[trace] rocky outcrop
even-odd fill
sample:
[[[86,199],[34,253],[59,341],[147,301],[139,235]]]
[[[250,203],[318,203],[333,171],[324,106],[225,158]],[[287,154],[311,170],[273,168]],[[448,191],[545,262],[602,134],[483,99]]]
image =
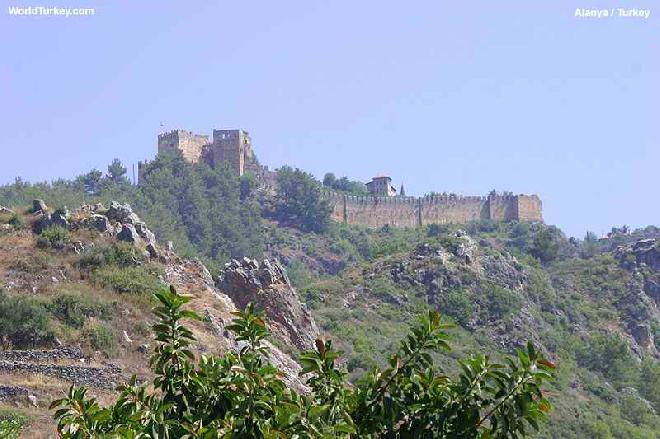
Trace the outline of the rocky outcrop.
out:
[[[91,216],[81,219],[77,224],[78,227],[82,228],[95,230],[101,233],[114,233],[115,230],[110,221],[106,216],[92,212]]]
[[[251,302],[264,311],[271,330],[275,335],[289,342],[300,349],[308,349],[312,346],[319,333],[315,322],[307,308],[300,301],[297,293],[291,284],[284,269],[278,262],[264,259],[261,263],[254,259],[244,258],[240,261],[233,260],[225,265],[224,271],[218,282],[218,287],[229,295],[239,308],[243,308]]]
[[[65,213],[61,212],[56,212],[51,214],[45,213],[35,222],[35,231],[38,233],[42,232],[42,231],[52,227],[60,227],[66,229],[70,229],[70,224]]]
[[[136,230],[135,226],[130,223],[125,223],[127,224],[122,224],[122,228],[120,232],[117,236],[118,240],[130,243],[135,245],[140,243],[141,239]]]
[[[639,240],[631,244],[623,246],[619,246],[616,250],[614,256],[623,266],[630,269],[647,267],[651,269],[660,271],[660,239],[650,238]]]
[[[127,224],[135,224],[141,221],[137,214],[134,213],[130,205],[126,203],[123,204],[116,201],[112,201],[109,209],[105,212],[105,216],[111,221],[115,223]]]
[[[58,226],[71,230],[88,229],[113,237],[120,241],[128,242],[146,251],[151,258],[159,258],[165,253],[159,250],[155,235],[132,209],[130,205],[113,201],[107,210],[102,204],[91,205],[83,204],[70,215],[68,211],[60,209],[51,214],[43,210],[38,211],[39,217],[35,223],[35,232],[39,233],[49,227]],[[34,200],[35,207],[44,202],[41,200]]]
[[[193,295],[194,299],[190,304],[191,308],[205,317],[204,333],[193,327],[193,331],[198,339],[199,347],[201,351],[212,348],[220,352],[240,350],[241,346],[236,340],[232,332],[227,329],[235,317],[232,313],[236,310],[236,305],[228,295],[218,289],[214,280],[205,266],[198,259],[182,259],[171,253],[168,255],[169,261],[166,267],[166,281],[176,287],[180,291]],[[265,342],[269,348],[271,361],[284,373],[283,380],[293,388],[303,391],[305,387],[299,378],[300,366],[294,359],[269,342]],[[289,338],[287,331],[274,331],[274,335],[279,337],[288,342]]]
[[[0,206],[0,214],[14,214],[15,212],[13,210],[1,205]]]

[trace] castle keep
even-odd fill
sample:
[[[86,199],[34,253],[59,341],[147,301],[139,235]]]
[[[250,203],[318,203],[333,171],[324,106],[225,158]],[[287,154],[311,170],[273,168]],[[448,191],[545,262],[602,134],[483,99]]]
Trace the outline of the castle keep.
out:
[[[184,130],[175,130],[158,135],[158,152],[179,151],[185,159],[193,163],[206,162],[212,166],[216,166],[222,163],[227,163],[240,177],[248,170],[256,170],[256,161],[253,151],[250,137],[247,132],[239,129],[232,130],[213,130],[212,142],[207,135],[200,135]]]
[[[390,177],[378,176],[366,184],[370,196],[354,196],[331,191],[324,191],[322,197],[332,205],[332,219],[343,223],[378,228],[388,225],[392,227],[416,227],[434,223],[463,223],[481,220],[506,221],[543,221],[541,200],[535,195],[491,194],[485,197],[449,194],[414,197],[405,196],[403,185],[398,195]],[[250,136],[246,131],[235,129],[231,130],[213,130],[212,139],[205,135],[200,135],[184,130],[176,130],[158,135],[158,152],[179,151],[185,159],[193,163],[205,162],[212,166],[226,164],[240,176],[248,172],[254,174],[259,185],[272,191],[276,191],[276,175],[266,167],[259,165],[253,150]]]

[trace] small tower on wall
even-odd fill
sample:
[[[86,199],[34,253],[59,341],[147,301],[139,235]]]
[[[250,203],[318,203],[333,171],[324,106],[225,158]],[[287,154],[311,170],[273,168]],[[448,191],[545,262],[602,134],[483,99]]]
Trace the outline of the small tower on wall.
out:
[[[377,176],[373,177],[371,182],[365,183],[371,195],[376,196],[380,196],[387,197],[396,196],[396,189],[391,183],[392,179],[387,176]]]
[[[403,183],[402,182],[399,194],[401,197],[405,197],[406,195]]]

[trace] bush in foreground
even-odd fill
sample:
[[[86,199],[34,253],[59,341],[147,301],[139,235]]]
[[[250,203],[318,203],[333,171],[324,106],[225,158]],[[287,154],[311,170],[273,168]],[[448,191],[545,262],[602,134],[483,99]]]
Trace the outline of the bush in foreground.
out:
[[[269,351],[264,341],[268,334],[264,321],[251,305],[235,313],[236,318],[230,327],[242,347],[219,358],[202,356],[197,363],[189,347],[194,338],[191,331],[180,323],[183,318],[199,319],[198,315],[182,308],[191,299],[170,287],[155,294],[160,304],[154,311],[159,320],[153,327],[158,344],[150,362],[155,375],[152,392],[147,385],[138,385],[135,376],[123,388],[114,406],[101,407],[94,398],[88,398],[86,389],[72,386],[67,396],[52,403],[60,435],[64,438],[109,437],[244,438],[363,438],[524,437],[531,427],[535,429],[551,408],[540,388],[550,378],[554,365],[541,357],[530,344],[503,364],[494,363],[487,356],[477,355],[459,363],[462,371],[456,379],[440,374],[434,368],[430,353],[439,349],[449,349],[447,342],[449,325],[443,324],[438,313],[430,311],[402,342],[399,351],[391,357],[388,367],[374,370],[352,388],[345,383],[346,373],[336,365],[340,353],[334,350],[331,341],[316,340],[315,349],[302,354],[300,361],[310,392],[299,394],[287,387],[282,379],[283,373],[268,362]]]

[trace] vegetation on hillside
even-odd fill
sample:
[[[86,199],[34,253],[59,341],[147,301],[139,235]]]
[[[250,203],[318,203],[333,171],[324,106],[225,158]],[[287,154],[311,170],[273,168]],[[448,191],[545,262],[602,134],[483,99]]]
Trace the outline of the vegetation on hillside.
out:
[[[7,206],[29,206],[34,198],[43,198],[53,207],[100,203],[108,204],[112,199],[130,203],[144,220],[149,223],[160,242],[171,241],[176,243],[178,253],[202,258],[211,269],[217,271],[229,257],[239,258],[244,256],[257,257],[263,253],[264,239],[261,222],[260,208],[249,187],[249,175],[243,179],[245,184],[227,167],[212,168],[205,164],[192,165],[179,154],[159,154],[156,159],[145,165],[140,186],[131,185],[126,178],[126,169],[116,158],[108,168],[108,173],[104,176],[96,169],[73,180],[57,180],[51,183],[30,184],[18,179],[15,183],[0,188],[0,204]],[[50,234],[46,239],[52,241]]]
[[[349,180],[346,176],[337,179],[334,173],[329,172],[324,175],[322,183],[324,187],[352,195],[368,195],[368,189],[364,183],[357,181]]]
[[[355,383],[372,368],[387,369],[390,352],[397,348],[396,341],[407,334],[416,316],[436,309],[455,325],[453,350],[432,352],[435,367],[452,376],[461,372],[455,360],[479,352],[507,353],[528,339],[558,364],[557,379],[550,385],[555,409],[548,423],[541,425],[541,437],[655,438],[660,426],[660,361],[637,345],[632,331],[640,321],[648,323],[656,346],[660,345],[660,331],[657,319],[649,318],[648,303],[637,293],[647,287],[638,279],[649,274],[649,267],[635,268],[634,256],[622,262],[613,258],[618,246],[646,238],[660,238],[660,229],[652,226],[634,231],[615,227],[605,240],[589,232],[582,240],[566,237],[558,228],[539,223],[501,223],[482,221],[460,225],[431,225],[416,229],[369,229],[330,222],[328,206],[321,200],[322,185],[305,172],[283,167],[278,178],[287,190],[271,203],[261,199],[252,176],[237,177],[227,169],[188,164],[178,155],[162,155],[146,166],[141,186],[129,185],[124,165],[115,160],[106,174],[94,170],[74,180],[59,180],[49,184],[29,184],[20,180],[0,188],[0,203],[17,211],[0,213],[0,223],[26,233],[32,216],[24,211],[34,198],[43,198],[52,208],[118,200],[129,202],[154,231],[160,241],[172,240],[181,256],[199,256],[215,275],[229,257],[277,256],[286,264],[291,279],[323,330],[334,338],[333,348],[343,349],[348,381]],[[113,354],[124,323],[117,319],[117,299],[149,307],[149,293],[160,286],[158,266],[144,262],[128,247],[104,244],[88,248],[77,257],[75,275],[90,280],[90,287],[24,294],[16,288],[0,293],[0,334],[5,348],[45,346],[53,338],[81,341],[85,347]],[[17,260],[12,267],[16,275],[27,278],[55,268],[53,261],[78,235],[55,227],[30,238],[41,246],[34,256]],[[476,244],[472,265],[466,263],[461,229]]]
[[[314,350],[303,353],[299,362],[311,392],[299,394],[287,387],[281,379],[282,373],[268,362],[268,347],[263,343],[268,334],[262,317],[249,304],[244,311],[238,311],[230,329],[242,345],[239,351],[227,353],[221,358],[203,356],[197,363],[189,347],[194,339],[191,331],[180,322],[185,318],[200,319],[198,315],[182,308],[191,299],[169,288],[155,294],[161,304],[153,310],[159,320],[153,327],[158,344],[150,362],[155,376],[152,390],[133,379],[126,385],[113,406],[102,407],[81,388],[72,387],[66,397],[52,403],[61,438],[81,438],[105,436],[137,437],[238,438],[274,438],[279,437],[324,438],[358,437],[365,438],[410,437],[420,438],[467,437],[521,437],[539,426],[551,407],[543,392],[544,383],[551,378],[554,365],[539,355],[531,344],[501,364],[480,353],[460,362],[462,370],[455,379],[434,369],[431,352],[441,349],[448,350],[448,325],[442,323],[437,312],[430,311],[401,343],[398,352],[390,357],[388,366],[368,373],[354,388],[346,385],[344,372],[338,365],[339,354],[329,340],[316,339]]]
[[[322,199],[320,185],[311,175],[303,171],[285,166],[278,170],[277,175],[278,191],[276,197],[276,208],[275,213],[277,218],[284,223],[297,227],[304,231],[323,232],[329,227],[331,207],[327,201]]]

